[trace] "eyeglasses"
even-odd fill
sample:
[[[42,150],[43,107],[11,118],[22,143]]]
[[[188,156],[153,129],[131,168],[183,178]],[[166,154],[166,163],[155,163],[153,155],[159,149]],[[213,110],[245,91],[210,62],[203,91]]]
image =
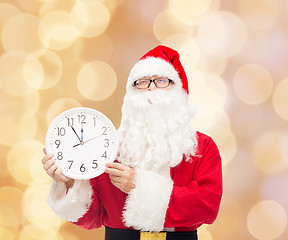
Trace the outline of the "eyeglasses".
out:
[[[145,89],[149,88],[152,82],[154,83],[157,88],[167,88],[170,84],[174,84],[174,81],[168,78],[162,77],[154,79],[153,80],[149,79],[140,79],[136,80],[133,84],[133,86],[135,86],[139,89]]]

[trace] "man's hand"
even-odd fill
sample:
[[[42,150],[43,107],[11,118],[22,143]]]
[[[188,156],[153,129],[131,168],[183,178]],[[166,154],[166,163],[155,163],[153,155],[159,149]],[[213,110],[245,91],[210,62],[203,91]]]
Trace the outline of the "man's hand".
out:
[[[133,182],[135,177],[135,171],[131,168],[130,167],[120,163],[107,163],[106,166],[107,167],[105,171],[109,176],[113,185],[120,189],[122,191],[128,194],[131,190],[135,187]]]
[[[50,177],[56,181],[64,182],[66,186],[67,190],[68,189],[73,186],[74,182],[74,180],[63,175],[61,174],[62,170],[55,164],[55,160],[53,158],[52,160],[53,154],[48,154],[47,156],[46,150],[44,147],[43,151],[45,155],[45,156],[42,160],[43,167],[46,172]]]

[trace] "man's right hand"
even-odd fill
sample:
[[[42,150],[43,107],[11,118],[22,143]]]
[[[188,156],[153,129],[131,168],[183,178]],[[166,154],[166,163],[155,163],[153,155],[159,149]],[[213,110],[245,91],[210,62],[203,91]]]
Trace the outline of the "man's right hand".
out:
[[[63,182],[65,183],[67,189],[68,189],[73,186],[75,180],[67,177],[62,174],[62,169],[58,166],[55,164],[55,160],[53,158],[52,160],[53,154],[47,154],[46,150],[44,147],[43,151],[45,155],[43,159],[42,160],[43,167],[46,172],[53,180]]]

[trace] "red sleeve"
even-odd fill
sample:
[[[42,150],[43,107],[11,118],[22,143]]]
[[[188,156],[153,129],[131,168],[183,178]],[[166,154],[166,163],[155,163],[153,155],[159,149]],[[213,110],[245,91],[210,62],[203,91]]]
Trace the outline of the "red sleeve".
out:
[[[191,227],[195,225],[210,224],[215,220],[219,210],[219,207],[222,194],[222,175],[221,158],[217,147],[213,140],[206,136],[206,140],[198,143],[199,157],[193,158],[193,162],[191,164],[195,169],[192,178],[187,183],[178,185],[174,183],[169,205],[166,214],[164,227]],[[183,175],[187,174],[184,168],[181,169]],[[186,163],[187,168],[188,163]]]
[[[93,193],[92,198],[92,202],[88,210],[77,222],[72,222],[75,224],[85,229],[89,230],[101,227],[103,224],[103,213],[104,211],[101,203],[99,199],[98,191],[97,178],[95,178],[90,180],[90,184],[92,185]]]

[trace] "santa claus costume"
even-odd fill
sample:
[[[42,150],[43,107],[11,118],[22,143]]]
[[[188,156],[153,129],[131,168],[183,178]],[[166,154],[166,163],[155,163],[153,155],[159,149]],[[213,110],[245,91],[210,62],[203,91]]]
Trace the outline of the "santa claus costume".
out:
[[[197,239],[197,228],[203,224],[210,224],[214,222],[218,213],[222,192],[222,182],[221,159],[216,145],[210,137],[192,129],[189,123],[195,112],[195,108],[189,105],[188,96],[189,91],[187,77],[179,59],[179,53],[172,49],[164,46],[157,46],[142,57],[131,70],[127,84],[127,92],[124,99],[121,124],[118,130],[120,143],[117,161],[133,168],[135,172],[134,187],[127,195],[112,184],[109,176],[105,173],[96,178],[89,180],[75,180],[73,187],[67,191],[64,183],[53,181],[48,199],[49,204],[59,217],[72,222],[86,229],[98,228],[104,225],[106,229],[105,239],[109,240],[120,239],[140,239],[152,239],[160,236],[154,234],[164,234],[161,239]],[[166,77],[172,80],[174,84],[166,90],[159,89],[151,91],[139,91],[134,84],[137,79],[152,76]]]

